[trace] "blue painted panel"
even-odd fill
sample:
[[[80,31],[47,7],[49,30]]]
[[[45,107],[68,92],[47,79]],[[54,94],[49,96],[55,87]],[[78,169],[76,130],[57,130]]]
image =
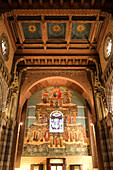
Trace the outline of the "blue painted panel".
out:
[[[22,23],[23,32],[24,32],[25,39],[42,39],[41,27],[40,23]]]
[[[65,39],[66,25],[66,23],[48,23],[47,25],[48,39]]]
[[[91,23],[73,23],[72,26],[71,39],[88,39],[91,27]]]

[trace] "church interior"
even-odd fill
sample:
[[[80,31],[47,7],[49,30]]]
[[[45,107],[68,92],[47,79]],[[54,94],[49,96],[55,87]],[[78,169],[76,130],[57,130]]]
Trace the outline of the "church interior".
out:
[[[113,78],[113,0],[4,0],[0,0],[0,170],[113,170]]]

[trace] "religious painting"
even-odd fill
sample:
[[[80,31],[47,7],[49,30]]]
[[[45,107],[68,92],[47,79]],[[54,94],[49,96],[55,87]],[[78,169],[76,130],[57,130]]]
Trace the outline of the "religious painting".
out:
[[[56,110],[54,111],[50,114],[49,129],[50,134],[51,132],[55,133],[57,132],[61,133],[59,132],[64,132],[64,127],[63,118],[63,114],[59,111]]]
[[[85,101],[81,95],[71,89],[64,87],[49,87],[37,92],[32,96],[30,98],[28,102],[28,109],[26,126],[26,130],[24,142],[24,147],[23,156],[58,156],[85,155],[89,155],[90,146],[89,145],[89,138],[88,125],[86,109]]]

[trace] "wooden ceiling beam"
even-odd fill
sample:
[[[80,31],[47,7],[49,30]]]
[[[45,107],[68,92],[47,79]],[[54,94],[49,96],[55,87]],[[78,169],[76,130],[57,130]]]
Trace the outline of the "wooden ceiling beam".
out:
[[[90,42],[90,46],[91,44],[90,48],[92,48],[93,40],[94,42],[95,34],[97,29],[98,23],[95,23],[94,26],[92,36]],[[99,16],[98,14],[96,20],[98,21],[99,20]]]
[[[56,66],[52,67],[50,66],[49,68],[49,66],[41,68],[43,67],[39,66],[40,67],[26,67],[25,71],[26,69],[28,70],[32,69],[30,70],[38,70],[36,69],[41,70],[47,70],[45,69],[49,70],[47,69],[51,70],[55,69],[58,70],[63,69],[61,70],[66,70],[70,69],[68,70],[72,69],[71,70],[75,69],[80,70],[87,70],[87,67],[80,66],[78,67],[79,66],[75,67],[77,66],[73,67],[75,66],[71,67],[67,66],[69,67],[65,66],[67,67],[64,66],[63,68],[63,66],[59,67],[54,67]]]
[[[97,50],[98,52],[101,46],[102,41],[105,34],[105,32],[107,29],[109,21],[111,17],[111,14],[107,14],[109,15],[106,17],[101,30],[98,40],[97,46]]]
[[[72,23],[101,23],[104,21],[102,20],[97,21],[95,20],[75,20],[77,21],[71,20]],[[20,23],[29,23],[27,22],[32,23],[40,23],[43,21],[37,20],[21,20],[23,21],[19,20],[17,21]],[[52,20],[47,20],[44,22],[53,23],[60,23],[58,22],[67,23],[70,21],[66,20],[68,21],[64,20],[56,20],[50,21]],[[10,21],[12,23],[15,21],[12,21],[14,20]]]
[[[51,9],[32,9],[34,10],[30,9],[26,9],[28,10],[25,9],[21,10],[23,9],[17,9],[19,10],[14,9],[13,12],[14,14],[18,16],[19,15],[23,13],[24,15],[21,16],[29,16],[38,15],[36,16],[43,15],[41,14],[48,16],[46,15],[51,15],[56,16],[56,14],[60,16],[65,15],[65,16],[68,15],[66,16],[71,15],[77,15],[77,16],[79,15],[84,16],[82,15],[94,16],[98,16],[96,15],[100,14],[100,9],[86,9],[88,10],[82,9],[78,9],[74,10],[68,9],[53,9],[55,10]],[[39,1],[42,2],[42,0]]]
[[[74,55],[78,54],[91,55],[93,54],[93,55],[97,54],[97,51],[94,49],[68,49],[70,50],[64,49],[58,49],[60,50],[56,49],[46,49],[46,51],[42,49],[17,49],[16,54],[19,55],[24,55],[28,54],[26,55],[33,54],[33,55],[40,54],[62,54],[60,55],[68,53],[69,54],[76,54]]]
[[[74,48],[78,48],[76,47],[81,48],[85,48],[90,47],[90,44],[86,44],[80,43],[78,44],[69,44],[69,47]],[[34,43],[36,44],[32,44],[28,43],[30,44],[23,44],[23,48],[29,47],[32,48],[37,48],[35,47],[39,48],[37,47],[41,48],[39,47],[44,47],[44,44],[40,44]],[[46,44],[46,47],[67,47],[67,44],[56,44],[58,43],[54,44],[50,43],[52,44]],[[98,45],[96,44],[92,44],[93,47],[96,47]],[[21,44],[16,44],[17,47],[21,46],[19,45]]]
[[[11,41],[12,46],[14,50],[15,53],[16,50],[16,44],[15,40],[14,35],[12,37],[12,33],[10,23],[8,22],[7,15],[6,13],[2,14],[4,15],[4,22],[6,26],[7,31]]]
[[[72,16],[70,14],[69,19],[69,21],[67,27],[68,27],[67,32],[67,49],[69,49],[69,45],[71,38],[72,25],[71,19],[72,21]]]
[[[15,24],[17,31],[18,35],[21,46],[23,45],[23,42],[21,33],[18,22],[17,23],[17,18],[18,17],[14,16],[13,15]]]
[[[46,50],[46,46],[47,36],[47,26],[44,24],[46,24],[44,20],[44,16],[41,16],[42,20],[41,24],[42,32],[42,38],[43,42],[45,51]]]
[[[74,55],[69,57],[68,55],[66,56],[56,56],[52,55],[54,56],[46,56],[47,59],[87,59],[90,57],[88,55],[84,56],[80,55],[82,56],[76,56]],[[39,58],[44,59],[45,59],[45,56],[24,56],[25,59],[41,59]]]

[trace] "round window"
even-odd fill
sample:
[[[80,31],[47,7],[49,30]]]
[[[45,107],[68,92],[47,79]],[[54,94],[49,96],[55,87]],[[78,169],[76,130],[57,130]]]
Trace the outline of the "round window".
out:
[[[3,58],[7,61],[9,58],[9,46],[8,39],[4,33],[1,35],[1,44],[0,42],[1,46],[1,51]]]
[[[112,49],[113,45],[112,46],[113,42],[113,39],[111,34],[110,33],[108,34],[107,35],[104,42],[104,56],[105,60],[108,60],[110,57],[112,53]]]

